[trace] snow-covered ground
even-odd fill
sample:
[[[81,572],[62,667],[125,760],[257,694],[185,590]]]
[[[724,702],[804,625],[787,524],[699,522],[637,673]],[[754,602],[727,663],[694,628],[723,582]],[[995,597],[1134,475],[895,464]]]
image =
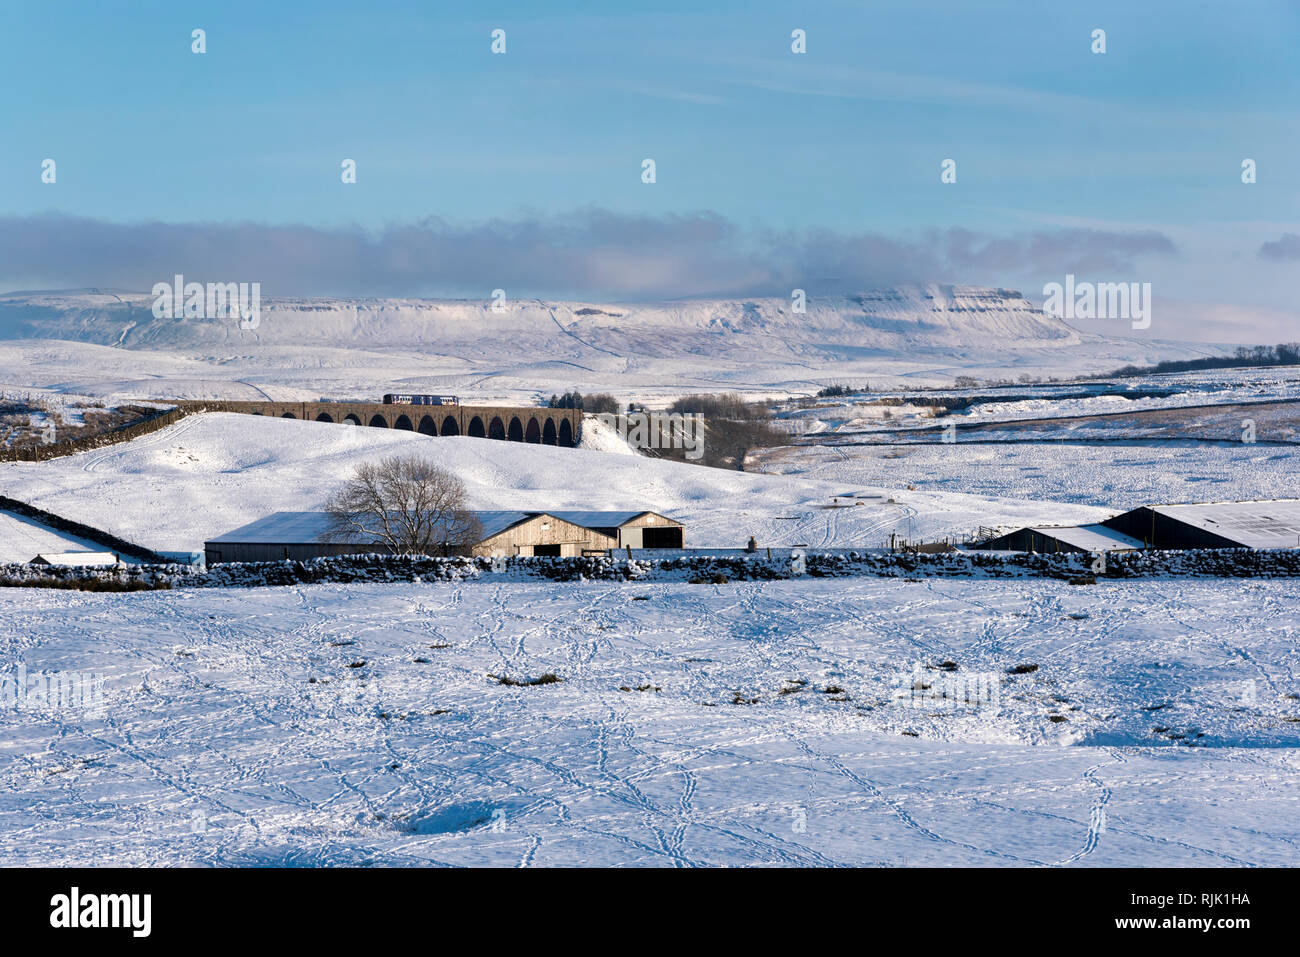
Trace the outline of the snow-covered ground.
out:
[[[399,452],[428,455],[466,483],[472,507],[486,509],[653,509],[684,521],[689,546],[737,547],[754,534],[761,545],[880,546],[894,531],[910,539],[956,534],[982,525],[1096,520],[1104,515],[1099,509],[1010,498],[994,500],[948,492],[909,491],[904,481],[882,482],[879,487],[801,476],[762,475],[589,449],[569,449],[460,437],[433,438],[415,433],[226,413],[193,415],[141,439],[41,463],[0,463],[0,484],[8,495],[73,520],[97,527],[148,548],[181,551],[201,549],[204,541],[276,511],[304,511],[321,507],[359,463]],[[831,509],[836,496],[864,504]]]
[[[977,388],[930,391],[884,391],[823,399],[778,411],[777,422],[797,436],[824,436],[866,430],[936,428],[949,423],[960,429],[996,422],[1117,414],[1205,406],[1231,406],[1300,399],[1300,366],[1213,370],[1201,372],[1145,376],[1068,384],[1031,384],[997,389]],[[953,408],[940,416],[925,402],[938,396],[971,400],[969,408]]]
[[[1081,444],[940,442],[937,438],[932,444],[780,448],[758,453],[748,467],[768,473],[840,483],[845,486],[904,483],[926,492],[956,492],[1103,507],[1113,513],[1143,504],[1300,497],[1300,446],[1158,443],[1113,444],[1101,446]],[[1064,518],[1053,519],[1048,524],[1068,524]]]
[[[61,532],[22,516],[0,510],[0,563],[26,563],[41,554],[52,553],[88,551],[101,552],[106,551],[102,545]]]
[[[1083,588],[1050,581],[981,582],[836,579],[709,585],[592,583],[325,586],[108,595],[17,589],[0,591],[0,660],[7,669],[104,675],[101,710],[0,708],[0,864],[553,864],[1226,865],[1295,866],[1300,835],[1300,650],[1300,585],[1290,582],[1111,583]],[[909,695],[916,673],[926,682],[991,674],[998,700],[952,707]],[[505,686],[548,674],[559,683]]]

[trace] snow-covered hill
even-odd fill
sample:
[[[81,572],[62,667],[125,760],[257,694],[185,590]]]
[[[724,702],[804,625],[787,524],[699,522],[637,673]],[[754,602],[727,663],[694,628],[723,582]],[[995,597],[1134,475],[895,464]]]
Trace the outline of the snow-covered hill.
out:
[[[54,338],[131,348],[184,349],[234,344],[339,346],[353,348],[443,348],[494,343],[507,355],[541,347],[556,357],[586,356],[603,348],[618,357],[628,353],[653,355],[739,353],[778,347],[792,354],[834,358],[863,350],[942,349],[979,347],[996,350],[1030,346],[1079,344],[1080,335],[1012,290],[932,285],[809,301],[806,312],[796,313],[787,299],[711,300],[642,304],[546,303],[536,300],[507,300],[497,309],[491,302],[402,299],[265,299],[257,329],[241,330],[236,319],[155,318],[152,295],[134,293],[54,293],[0,298],[0,338]]]
[[[391,385],[403,391],[476,391],[488,397],[546,393],[572,387],[638,396],[735,388],[806,393],[832,381],[863,379],[944,383],[961,373],[1066,375],[1207,352],[1206,348],[1083,334],[1049,316],[1014,290],[928,285],[808,300],[806,312],[795,312],[790,299],[716,300],[621,304],[507,299],[498,312],[490,301],[394,299],[263,299],[257,329],[241,329],[236,319],[155,318],[150,294],[88,291],[0,296],[0,378],[7,384],[101,395],[243,397],[260,392],[284,399],[370,395]],[[65,359],[66,350],[82,355],[95,346],[114,350],[102,373]],[[1116,336],[1128,334],[1128,324],[1117,323]]]

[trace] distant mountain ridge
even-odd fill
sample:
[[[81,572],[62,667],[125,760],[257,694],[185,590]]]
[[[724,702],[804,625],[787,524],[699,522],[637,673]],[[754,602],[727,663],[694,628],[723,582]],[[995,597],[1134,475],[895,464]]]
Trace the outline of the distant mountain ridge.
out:
[[[895,353],[987,351],[991,353],[1079,345],[1085,337],[1012,290],[932,284],[826,298],[808,297],[805,312],[796,312],[790,298],[712,299],[654,303],[551,302],[507,299],[497,310],[491,300],[264,298],[257,329],[241,329],[234,318],[155,318],[151,294],[90,291],[24,293],[0,296],[0,339],[57,339],[142,350],[245,349],[255,345],[360,348],[369,351],[414,350],[479,359],[485,349],[502,356],[562,359],[596,356],[725,356],[733,360],[777,354],[832,361]]]

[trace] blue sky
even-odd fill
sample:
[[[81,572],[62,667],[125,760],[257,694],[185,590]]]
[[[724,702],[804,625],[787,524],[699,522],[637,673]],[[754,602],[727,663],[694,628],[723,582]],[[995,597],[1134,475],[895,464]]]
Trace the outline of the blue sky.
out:
[[[1067,2],[577,3],[110,3],[8,4],[0,14],[1,214],[15,230],[49,214],[116,225],[236,223],[379,232],[433,218],[454,231],[493,221],[561,227],[579,210],[599,210],[635,223],[705,213],[726,224],[726,242],[745,247],[761,234],[762,258],[818,232],[922,243],[929,231],[968,230],[982,242],[1080,230],[1161,235],[1174,250],[1135,256],[1126,267],[1180,299],[1282,309],[1292,303],[1300,259],[1261,257],[1260,246],[1300,230],[1300,56],[1300,9],[1295,2]],[[944,262],[942,280],[1025,285],[1072,267],[1049,257],[1042,263]],[[63,266],[11,265],[0,282],[61,280],[107,282],[114,272],[70,255]],[[550,294],[619,293],[620,285],[576,277]],[[491,55],[489,33],[498,26],[507,32],[507,54]],[[1242,185],[1239,166],[1247,156],[1258,163],[1258,183]],[[357,160],[358,183],[340,183],[340,161]],[[58,183],[40,183],[40,162],[57,161]],[[958,183],[940,183],[940,163],[956,159]],[[790,32],[806,29],[808,53],[792,54]],[[207,30],[207,54],[192,54],[190,33]],[[641,183],[641,160],[657,163],[657,183]],[[1106,30],[1107,53],[1089,50],[1094,28]]]

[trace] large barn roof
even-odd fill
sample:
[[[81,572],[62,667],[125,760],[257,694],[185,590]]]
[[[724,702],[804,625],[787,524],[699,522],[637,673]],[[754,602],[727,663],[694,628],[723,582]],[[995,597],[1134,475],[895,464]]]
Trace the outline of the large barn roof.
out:
[[[309,512],[277,512],[210,540],[210,544],[274,544],[295,545],[331,543],[329,514],[321,511]],[[499,510],[473,512],[483,526],[483,537],[489,537],[541,513]]]
[[[313,544],[326,542],[325,534],[329,525],[328,513],[317,511],[313,512],[277,512],[211,539],[210,543],[269,544]]]
[[[1300,546],[1300,498],[1261,501],[1157,505],[1148,507],[1154,512],[1252,548],[1283,548]]]

